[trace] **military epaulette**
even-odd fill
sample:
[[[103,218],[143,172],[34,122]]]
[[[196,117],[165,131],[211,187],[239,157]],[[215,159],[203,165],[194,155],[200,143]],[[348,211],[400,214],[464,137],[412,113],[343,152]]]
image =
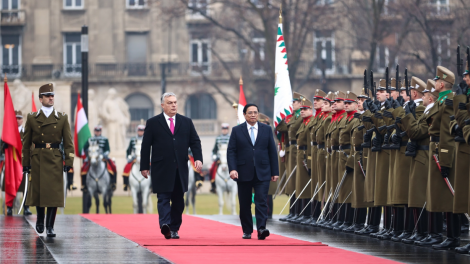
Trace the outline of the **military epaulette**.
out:
[[[39,112],[31,112],[30,115],[34,115],[38,113]]]

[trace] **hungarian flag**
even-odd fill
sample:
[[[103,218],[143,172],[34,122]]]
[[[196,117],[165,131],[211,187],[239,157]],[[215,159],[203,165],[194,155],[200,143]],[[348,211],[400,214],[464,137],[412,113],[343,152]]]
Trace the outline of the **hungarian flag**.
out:
[[[240,83],[239,81],[240,87],[240,89],[238,106],[237,111],[238,109],[238,124],[241,124],[246,121],[244,117],[243,110],[243,108],[247,105],[246,100],[243,89],[243,82],[241,76],[240,79]]]
[[[5,201],[7,206],[12,207],[17,192],[23,178],[22,161],[22,143],[20,135],[10,92],[5,77],[4,88],[4,115],[2,136],[1,139],[7,146],[5,150],[5,171],[4,175],[5,179]]]
[[[32,112],[37,112],[37,109],[35,104],[34,95],[34,91],[32,94]]]
[[[83,149],[86,143],[91,136],[91,135],[86,114],[83,108],[82,103],[80,98],[80,94],[78,94],[77,105],[77,111],[75,117],[74,143],[75,151],[75,155],[84,159],[85,155]]]
[[[275,57],[275,77],[274,100],[274,119],[274,125],[277,126],[285,117],[289,115],[293,112],[292,103],[293,98],[292,93],[291,85],[289,76],[287,56],[284,38],[283,36],[282,17],[279,17],[279,22],[277,32],[277,39]]]

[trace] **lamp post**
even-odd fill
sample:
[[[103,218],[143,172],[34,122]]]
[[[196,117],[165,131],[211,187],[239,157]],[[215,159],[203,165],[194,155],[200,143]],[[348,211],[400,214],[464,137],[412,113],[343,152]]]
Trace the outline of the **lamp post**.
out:
[[[82,93],[81,91],[83,109],[84,109],[86,115],[88,116],[88,53],[89,49],[88,44],[89,43],[88,38],[88,26],[84,25],[81,30],[81,65],[82,73],[81,71],[82,89]]]

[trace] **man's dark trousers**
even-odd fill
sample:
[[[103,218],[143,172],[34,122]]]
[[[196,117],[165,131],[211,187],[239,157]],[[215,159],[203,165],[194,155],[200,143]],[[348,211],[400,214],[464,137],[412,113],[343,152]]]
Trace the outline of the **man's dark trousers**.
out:
[[[253,188],[255,193],[254,199],[255,203],[255,214],[257,227],[258,231],[261,227],[265,228],[268,215],[268,211],[267,200],[270,181],[260,181],[257,176],[256,173],[251,181],[245,181],[241,182],[237,181],[238,189],[238,196],[239,200],[240,210],[239,214],[242,227],[244,233],[251,234],[253,231],[253,220],[251,211],[252,197]]]
[[[184,211],[185,204],[184,201],[184,194],[180,177],[176,169],[176,178],[173,190],[173,192],[169,192],[157,193],[158,203],[157,208],[158,206],[159,220],[160,228],[165,224],[169,225],[171,231],[178,231],[182,223],[182,214]],[[169,204],[171,200],[171,205]]]

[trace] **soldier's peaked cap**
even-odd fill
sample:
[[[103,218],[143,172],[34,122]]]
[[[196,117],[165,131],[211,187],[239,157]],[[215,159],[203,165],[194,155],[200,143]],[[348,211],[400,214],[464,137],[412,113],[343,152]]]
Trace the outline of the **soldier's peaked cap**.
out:
[[[411,80],[411,85],[410,89],[414,89],[419,92],[423,93],[427,86],[425,82],[417,77],[413,76]]]
[[[17,110],[17,112],[15,109],[15,114],[17,118],[23,118],[22,111],[21,110]]]
[[[96,131],[102,131],[102,126],[101,125],[97,125],[94,129]]]
[[[390,86],[390,90],[393,91],[398,90],[398,86],[400,85],[399,82],[397,84],[397,80],[395,78],[391,78]]]
[[[453,85],[455,82],[455,75],[448,69],[442,66],[438,66],[436,72],[436,76],[434,79],[434,81],[441,80],[445,81]]]
[[[346,94],[345,93],[341,91],[337,91],[336,94],[336,99],[335,97],[334,101],[342,101],[340,100],[344,101],[346,96]]]
[[[335,97],[335,93],[331,92],[330,92],[323,98],[326,102],[327,101],[331,103],[334,102]]]
[[[293,101],[300,101],[301,100],[301,96],[303,95],[299,94],[301,93],[295,92],[293,94]]]
[[[49,94],[54,95],[54,85],[51,83],[46,84],[42,85],[39,89],[39,95],[47,95]]]
[[[379,90],[386,90],[386,80],[384,79],[380,79],[378,88],[376,89]]]
[[[301,107],[299,108],[311,108],[313,107],[313,103],[308,99],[304,97],[302,97],[301,102]]]
[[[357,98],[369,98],[365,92],[365,88],[363,88],[360,95],[357,96]]]
[[[356,102],[356,101],[358,97],[357,95],[352,92],[348,91],[347,90],[345,100],[343,100],[347,103],[351,103]]]
[[[316,99],[323,99],[328,95],[325,92],[319,89],[316,89],[316,90],[315,94],[313,98]]]

